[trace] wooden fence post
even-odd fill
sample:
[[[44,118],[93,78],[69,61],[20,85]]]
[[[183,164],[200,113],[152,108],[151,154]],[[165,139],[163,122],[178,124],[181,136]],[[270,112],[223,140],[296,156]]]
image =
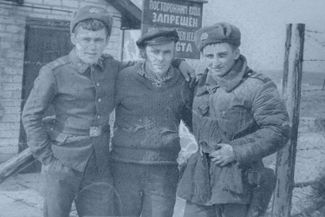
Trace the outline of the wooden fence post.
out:
[[[288,111],[290,119],[291,133],[289,141],[287,145],[283,149],[278,152],[277,156],[276,167],[277,181],[273,199],[272,216],[275,217],[290,217],[292,193],[294,186],[294,178],[295,162],[297,143],[299,119],[299,115],[301,92],[302,66],[303,58],[305,24],[288,24],[286,31],[287,37],[285,47],[284,70],[283,75],[282,92]]]

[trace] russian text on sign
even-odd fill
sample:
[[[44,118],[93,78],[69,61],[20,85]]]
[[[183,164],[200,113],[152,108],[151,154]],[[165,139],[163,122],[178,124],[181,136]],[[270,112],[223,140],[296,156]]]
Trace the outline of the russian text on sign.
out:
[[[159,13],[153,12],[153,18],[152,22],[155,23],[165,24],[176,25],[184,27],[198,28],[198,19],[193,17],[183,16],[169,14]]]

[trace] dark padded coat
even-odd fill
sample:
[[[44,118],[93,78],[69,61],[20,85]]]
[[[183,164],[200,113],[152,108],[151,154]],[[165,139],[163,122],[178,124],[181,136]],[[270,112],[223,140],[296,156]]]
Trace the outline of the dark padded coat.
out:
[[[251,190],[248,182],[247,171],[251,169],[257,169],[263,167],[262,158],[275,152],[285,145],[288,139],[289,133],[289,120],[285,105],[279,95],[276,85],[268,78],[261,74],[254,72],[248,67],[244,56],[240,56],[232,70],[222,78],[216,82],[211,82],[206,69],[199,82],[195,92],[193,107],[193,132],[199,145],[204,145],[203,151],[208,153],[218,148],[218,143],[225,143],[230,144],[233,148],[235,156],[235,162],[224,167],[220,167],[212,163],[207,155],[194,154],[189,160],[187,167],[179,184],[178,195],[192,202],[205,205],[229,203],[238,203],[245,204],[249,203],[251,195]]]

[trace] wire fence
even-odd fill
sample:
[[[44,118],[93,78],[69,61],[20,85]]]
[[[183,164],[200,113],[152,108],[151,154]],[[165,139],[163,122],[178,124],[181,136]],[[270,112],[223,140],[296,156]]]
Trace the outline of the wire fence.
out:
[[[315,62],[325,62],[325,31],[321,31],[312,29],[305,28],[305,47],[312,44],[317,46],[318,47],[320,51],[324,51],[324,56],[323,56],[319,58],[304,58],[303,62],[312,64]],[[300,188],[305,187],[311,185],[317,181],[307,181],[309,182],[305,182],[297,183],[296,182],[295,187]],[[310,151],[312,150],[319,149],[319,147],[306,147],[302,148],[298,148],[297,150],[304,151]],[[322,90],[324,90],[325,88],[325,73],[323,77],[318,79],[323,79]],[[320,89],[306,89],[308,90],[304,90],[304,92],[313,92]],[[325,71],[325,65],[324,67],[324,73]]]
[[[314,84],[303,89],[300,110],[299,134],[296,159],[295,178],[293,200],[292,217],[306,216],[323,216],[325,204],[325,183],[323,183],[325,179],[325,165],[324,167],[325,149],[324,144],[325,140],[324,133],[325,121],[325,117],[318,112],[325,114],[325,54],[325,32],[317,29],[311,29],[306,26],[305,33],[305,42],[304,47],[305,49],[303,62],[304,68],[315,69],[319,72],[313,76]],[[303,75],[303,81],[307,83],[307,79],[311,79],[308,74],[309,71]],[[310,115],[310,121],[305,121],[303,115],[307,113]],[[321,121],[322,127],[318,125]]]
[[[317,64],[324,67],[323,71],[325,72],[325,64],[324,64],[325,60],[325,31],[323,31],[312,29],[308,29],[308,27],[305,31],[305,47],[308,46],[313,46],[313,53],[317,53],[315,54],[319,57],[311,57],[313,58],[308,57],[304,57],[304,63],[309,65],[310,66],[314,67],[316,63]],[[323,78],[319,78],[323,80],[321,90],[325,90],[325,76],[324,74]]]

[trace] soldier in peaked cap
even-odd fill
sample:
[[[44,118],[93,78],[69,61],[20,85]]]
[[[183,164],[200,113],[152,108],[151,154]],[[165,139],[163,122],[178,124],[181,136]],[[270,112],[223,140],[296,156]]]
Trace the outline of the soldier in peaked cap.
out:
[[[115,106],[115,83],[118,72],[123,68],[134,63],[122,64],[108,55],[102,55],[108,43],[112,26],[112,19],[108,11],[100,7],[92,6],[86,6],[79,9],[71,21],[71,40],[74,46],[69,55],[58,58],[42,67],[24,107],[22,119],[26,131],[28,143],[35,158],[41,162],[45,185],[44,198],[44,217],[68,217],[74,199],[79,216],[109,216],[113,214],[112,178],[108,164],[110,129],[109,124],[109,116]],[[48,132],[42,125],[42,119],[48,106],[53,106],[56,118]],[[186,64],[180,64],[185,76],[188,72]]]
[[[143,35],[137,42],[139,49],[146,62],[126,68],[119,73],[117,81],[116,110],[115,130],[112,142],[113,175],[115,186],[120,196],[122,203],[122,216],[163,217],[172,217],[176,196],[176,188],[178,180],[178,167],[176,159],[180,150],[180,144],[178,130],[181,119],[190,127],[191,123],[191,114],[192,92],[188,84],[177,68],[173,67],[171,63],[175,56],[175,44],[178,40],[178,35],[176,31],[154,29]]]
[[[275,84],[267,77],[250,69],[247,64],[246,58],[241,54],[239,49],[241,36],[238,28],[228,23],[219,23],[200,29],[197,33],[196,45],[201,52],[201,60],[205,67],[203,74],[199,81],[194,94],[193,107],[193,133],[199,145],[199,151],[191,156],[178,187],[178,195],[187,200],[184,216],[189,217],[258,217],[264,214],[273,191],[275,182],[273,171],[263,166],[262,158],[275,152],[285,145],[289,135],[288,115],[284,104],[280,97]]]

